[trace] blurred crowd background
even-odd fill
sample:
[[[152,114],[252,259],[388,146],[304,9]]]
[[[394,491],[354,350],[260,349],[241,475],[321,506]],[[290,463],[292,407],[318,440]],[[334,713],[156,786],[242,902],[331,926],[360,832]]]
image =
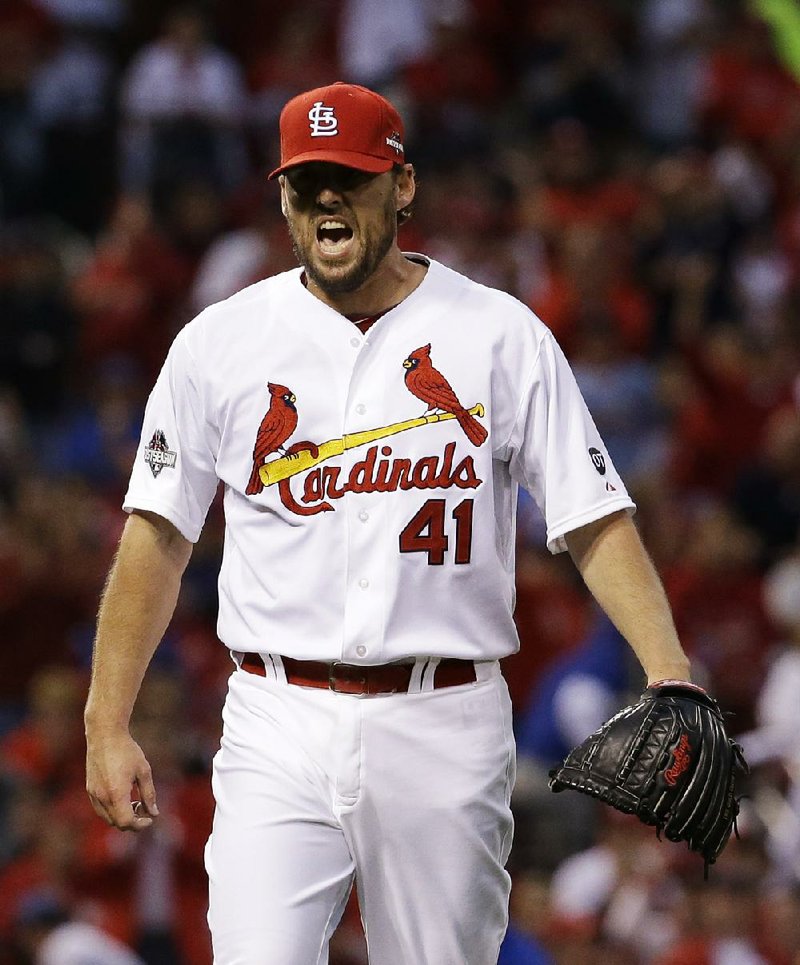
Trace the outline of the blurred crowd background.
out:
[[[519,507],[518,623],[523,649],[507,662],[520,750],[511,922],[502,965],[798,965],[800,957],[800,6],[793,0],[216,0],[190,5],[153,0],[0,0],[0,964],[210,965],[202,858],[212,812],[208,779],[230,660],[215,636],[216,574],[223,529],[216,502],[189,568],[177,613],[143,688],[133,726],[155,770],[162,816],[155,830],[136,837],[109,830],[92,812],[84,791],[82,713],[97,600],[124,520],[120,509],[146,397],[173,335],[200,310],[244,285],[295,264],[268,171],[278,158],[277,119],[284,101],[301,90],[338,79],[370,84],[392,98],[407,120],[406,151],[420,178],[415,217],[402,230],[402,243],[520,298],[542,317],[563,344],[605,440],[638,504],[637,521],[666,586],[697,679],[720,700],[752,763],[735,840],[703,882],[702,860],[609,809],[546,791],[546,770],[603,718],[640,691],[643,677],[616,633],[595,611],[569,560],[545,552],[541,516],[524,495]],[[366,962],[354,907],[336,937],[332,965]]]

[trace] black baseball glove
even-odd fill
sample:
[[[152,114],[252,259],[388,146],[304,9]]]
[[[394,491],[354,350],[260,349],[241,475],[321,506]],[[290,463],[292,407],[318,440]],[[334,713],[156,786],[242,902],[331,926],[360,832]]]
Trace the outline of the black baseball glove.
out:
[[[686,841],[689,849],[703,856],[706,872],[719,856],[731,835],[739,809],[735,786],[737,777],[748,770],[740,746],[726,735],[723,716],[715,700],[701,688],[684,682],[665,681],[647,688],[636,703],[623,709],[569,753],[564,762],[550,772],[549,787],[556,792],[571,788],[598,798],[623,812],[633,814],[672,841]]]

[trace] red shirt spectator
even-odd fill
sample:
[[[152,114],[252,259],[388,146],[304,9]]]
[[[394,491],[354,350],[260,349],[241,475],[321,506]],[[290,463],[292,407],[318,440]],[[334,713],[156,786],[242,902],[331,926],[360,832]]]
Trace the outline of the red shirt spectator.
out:
[[[769,27],[757,17],[746,17],[735,23],[727,42],[712,56],[706,90],[705,119],[710,126],[723,128],[728,136],[763,146],[773,141],[782,134],[797,116],[800,99],[800,84],[780,63],[775,54]]]

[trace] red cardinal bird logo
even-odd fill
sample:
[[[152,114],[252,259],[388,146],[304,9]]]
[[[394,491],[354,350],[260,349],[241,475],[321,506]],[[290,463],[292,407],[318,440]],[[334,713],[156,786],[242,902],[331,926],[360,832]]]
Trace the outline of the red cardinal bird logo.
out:
[[[297,428],[298,414],[295,406],[296,398],[293,392],[286,386],[269,382],[267,386],[271,397],[269,408],[260,425],[256,437],[253,453],[253,466],[246,492],[249,496],[261,493],[264,487],[259,474],[259,470],[269,454],[279,450],[283,455],[288,455],[283,445]]]
[[[476,448],[485,442],[488,435],[487,431],[459,401],[454,391],[447,380],[432,364],[430,358],[431,343],[412,351],[403,363],[405,370],[405,383],[410,392],[427,405],[427,412],[432,412],[436,409],[453,414],[470,441]]]

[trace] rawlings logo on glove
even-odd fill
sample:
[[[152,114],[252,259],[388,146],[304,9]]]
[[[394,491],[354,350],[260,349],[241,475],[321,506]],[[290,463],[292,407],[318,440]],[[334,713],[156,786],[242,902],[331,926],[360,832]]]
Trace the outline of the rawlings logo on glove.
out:
[[[740,746],[727,736],[720,707],[700,686],[678,681],[663,681],[648,687],[636,703],[623,709],[570,752],[562,764],[550,771],[550,788],[557,792],[570,788],[595,797],[625,813],[633,814],[672,841],[686,841],[689,849],[702,855],[706,869],[717,860],[734,829],[739,809],[735,791],[737,777],[748,770]]]
[[[683,733],[680,738],[678,745],[673,752],[673,765],[664,772],[664,777],[667,783],[673,787],[681,774],[685,772],[690,765],[691,759],[688,734]]]

